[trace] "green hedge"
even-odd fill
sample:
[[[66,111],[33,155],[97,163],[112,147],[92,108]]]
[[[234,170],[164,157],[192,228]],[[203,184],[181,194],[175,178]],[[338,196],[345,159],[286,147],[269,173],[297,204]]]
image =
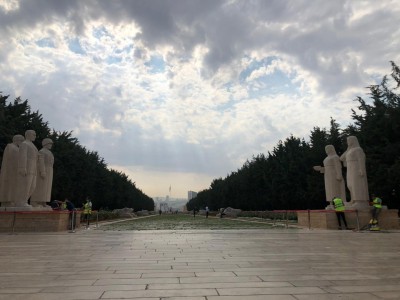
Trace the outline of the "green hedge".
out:
[[[286,220],[286,218],[288,218],[288,220],[297,220],[297,213],[293,212],[289,212],[287,217],[285,212],[262,211],[243,211],[238,214],[238,217],[252,217],[275,220]]]

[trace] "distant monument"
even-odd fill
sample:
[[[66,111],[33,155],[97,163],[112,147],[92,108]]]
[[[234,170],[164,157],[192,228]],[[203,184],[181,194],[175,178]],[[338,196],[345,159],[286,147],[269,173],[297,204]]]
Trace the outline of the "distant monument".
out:
[[[325,149],[327,156],[323,162],[323,166],[313,166],[314,170],[318,171],[324,174],[326,200],[329,204],[334,197],[340,197],[344,202],[346,201],[345,184],[342,174],[342,165],[339,157],[337,154],[333,145],[326,145]],[[328,205],[327,209],[328,208],[333,208]]]
[[[50,209],[50,206],[46,205],[46,202],[51,202],[51,194],[53,177],[53,173],[54,157],[50,149],[52,148],[53,142],[50,138],[45,138],[42,142],[43,148],[39,151],[38,162],[38,175],[36,181],[36,187],[31,197],[31,201],[30,202],[33,207],[47,208]]]
[[[13,142],[8,144],[5,149],[3,155],[0,174],[0,202],[2,207],[13,206],[16,201],[16,186],[18,178],[18,162],[19,148],[20,144],[24,141],[24,137],[21,135],[15,135],[13,138]]]
[[[350,203],[352,208],[361,209],[369,209],[369,197],[368,186],[365,162],[365,154],[362,148],[361,148],[357,139],[355,136],[349,136],[347,139],[348,149],[341,155],[340,159],[345,167],[347,167],[347,186],[350,192],[351,197],[351,201]]]
[[[14,207],[32,207],[28,204],[28,200],[33,193],[36,186],[37,167],[38,159],[38,151],[36,147],[32,142],[36,139],[36,135],[35,131],[31,130],[27,130],[25,133],[25,141],[21,143],[19,148],[18,161],[18,170],[17,183],[15,187],[17,190],[17,198]]]

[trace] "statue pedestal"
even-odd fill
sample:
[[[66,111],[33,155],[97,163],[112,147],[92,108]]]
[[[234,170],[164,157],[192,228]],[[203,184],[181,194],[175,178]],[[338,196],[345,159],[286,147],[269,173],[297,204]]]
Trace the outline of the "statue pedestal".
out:
[[[334,210],[311,210],[309,211],[301,211],[297,212],[298,220],[298,225],[304,227],[308,228],[331,229],[338,230],[338,221]],[[349,228],[354,229],[361,228],[368,224],[371,218],[371,208],[369,208],[357,211],[345,211],[346,220]],[[378,217],[379,225],[381,229],[400,229],[399,219],[398,217],[397,210],[391,209],[382,209]]]
[[[3,207],[2,205],[0,208],[0,212],[16,212],[14,211],[28,212],[33,210],[33,207],[29,205],[25,206],[17,207],[11,206]]]
[[[368,201],[366,200],[353,200],[355,201],[348,202],[349,207],[346,206],[346,209],[352,210],[365,211],[371,211],[371,208]],[[386,206],[385,211],[387,208]]]
[[[5,207],[0,207],[0,212],[4,212],[2,211],[9,212],[31,212],[38,211],[36,212],[44,211],[48,211],[52,212],[53,210],[51,207],[46,205],[45,207],[34,207],[30,205],[26,205],[28,206],[16,207],[11,206]]]
[[[9,211],[7,207],[7,211],[1,210],[0,213],[0,232],[50,232],[67,231],[69,224],[69,211],[35,211],[29,210]],[[80,211],[76,211],[76,221],[75,228],[80,228]]]

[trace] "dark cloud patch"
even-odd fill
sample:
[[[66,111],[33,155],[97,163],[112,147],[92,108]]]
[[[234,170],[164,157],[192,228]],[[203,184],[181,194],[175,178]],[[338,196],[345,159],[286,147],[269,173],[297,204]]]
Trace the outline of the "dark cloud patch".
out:
[[[318,60],[319,54],[334,57],[337,63],[349,64],[343,58],[351,52],[360,53],[360,69],[372,61],[363,57],[369,52],[374,55],[373,63],[397,59],[382,46],[382,42],[394,53],[400,33],[395,24],[399,22],[398,11],[391,7],[378,9],[368,14],[351,24],[350,20],[357,12],[350,1],[341,0],[335,1],[283,1],[279,0],[265,1],[166,0],[108,1],[80,1],[38,0],[34,1],[21,1],[19,9],[6,14],[0,10],[0,27],[16,30],[30,28],[40,24],[44,25],[64,19],[77,34],[82,33],[87,21],[104,19],[115,24],[126,23],[136,23],[141,29],[141,33],[138,37],[150,50],[158,45],[172,45],[177,53],[190,55],[196,45],[202,45],[210,49],[204,60],[203,74],[211,75],[217,70],[253,50],[261,49],[269,51],[279,51],[290,56],[304,68],[324,80],[324,73],[328,72],[333,76],[346,76],[346,72],[339,72],[336,65],[328,68]],[[356,69],[352,77],[358,79],[349,84],[359,83],[360,70]],[[346,87],[339,84],[338,90]],[[138,58],[141,53],[135,52]]]
[[[74,0],[65,1],[51,0],[38,0],[36,1],[20,1],[19,9],[7,13],[1,10],[0,11],[0,24],[3,29],[19,30],[22,29],[33,28],[39,24],[48,24],[55,21],[64,20],[69,21],[76,30],[77,33],[81,33],[84,26],[84,17],[86,9],[84,8],[82,1]]]
[[[161,0],[151,1],[141,0],[139,1],[126,1],[122,2],[116,1],[100,1],[96,10],[98,15],[103,15],[110,21],[115,23],[126,22],[132,22],[140,26],[142,32],[138,37],[144,42],[146,46],[152,48],[158,45],[174,45],[177,50],[184,51],[191,51],[196,44],[204,42],[205,34],[201,25],[208,14],[218,9],[222,2],[211,0],[200,1],[168,0]]]

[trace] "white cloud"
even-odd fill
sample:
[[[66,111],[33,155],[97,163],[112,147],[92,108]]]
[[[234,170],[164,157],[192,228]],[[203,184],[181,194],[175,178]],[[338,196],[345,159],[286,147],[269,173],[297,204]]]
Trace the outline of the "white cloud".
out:
[[[17,0],[2,0],[0,3],[0,9],[4,11],[6,14],[19,9],[19,1]]]
[[[4,1],[0,2],[0,90],[7,94],[28,98],[33,109],[41,112],[52,128],[59,130],[73,130],[83,145],[99,152],[111,166],[126,170],[141,189],[151,196],[164,196],[164,189],[157,191],[153,186],[162,186],[163,178],[176,179],[175,185],[180,197],[186,197],[186,191],[207,188],[213,178],[225,175],[239,168],[244,161],[261,152],[265,153],[291,133],[305,138],[314,126],[328,127],[331,116],[345,126],[349,123],[355,95],[364,95],[365,87],[389,72],[389,60],[399,61],[398,43],[400,32],[398,26],[400,6],[395,0],[388,5],[372,1],[330,1],[321,5],[319,1],[192,1],[170,0],[138,2],[134,1]]]

